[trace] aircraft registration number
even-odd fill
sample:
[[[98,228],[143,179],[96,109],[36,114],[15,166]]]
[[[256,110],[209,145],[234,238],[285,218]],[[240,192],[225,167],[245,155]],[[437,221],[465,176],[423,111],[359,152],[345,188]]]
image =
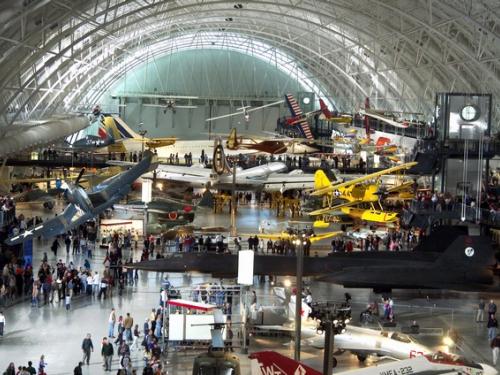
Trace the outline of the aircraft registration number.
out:
[[[407,366],[392,370],[382,371],[378,374],[380,375],[409,375],[414,373],[412,366]]]

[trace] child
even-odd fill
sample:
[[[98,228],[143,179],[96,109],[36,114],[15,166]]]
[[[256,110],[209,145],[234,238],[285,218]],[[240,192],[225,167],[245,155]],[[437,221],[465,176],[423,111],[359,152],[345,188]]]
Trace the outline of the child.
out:
[[[71,298],[71,296],[68,292],[65,298],[65,304],[66,310],[70,310]]]

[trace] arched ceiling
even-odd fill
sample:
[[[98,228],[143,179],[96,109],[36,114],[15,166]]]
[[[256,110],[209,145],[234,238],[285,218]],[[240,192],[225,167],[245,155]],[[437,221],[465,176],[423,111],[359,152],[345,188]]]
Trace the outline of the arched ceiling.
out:
[[[500,2],[496,0],[286,0],[229,1],[209,0],[25,0],[21,1],[4,1],[0,15],[3,26],[0,37],[0,106],[1,122],[8,124],[17,119],[32,118],[75,109],[95,99],[125,72],[150,58],[183,49],[202,48],[221,48],[246,49],[249,54],[265,52],[270,63],[296,64],[296,70],[304,73],[321,94],[328,96],[342,110],[350,111],[368,97],[379,107],[431,112],[435,93],[443,91],[492,93],[495,99],[500,92]],[[500,107],[494,99],[494,127],[500,118]]]

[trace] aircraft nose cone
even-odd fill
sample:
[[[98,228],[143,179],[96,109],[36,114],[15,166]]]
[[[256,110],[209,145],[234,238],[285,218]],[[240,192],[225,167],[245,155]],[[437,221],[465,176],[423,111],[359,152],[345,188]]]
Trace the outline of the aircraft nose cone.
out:
[[[479,365],[481,365],[484,371],[483,375],[497,375],[498,373],[498,371],[493,367],[487,364],[482,363]]]

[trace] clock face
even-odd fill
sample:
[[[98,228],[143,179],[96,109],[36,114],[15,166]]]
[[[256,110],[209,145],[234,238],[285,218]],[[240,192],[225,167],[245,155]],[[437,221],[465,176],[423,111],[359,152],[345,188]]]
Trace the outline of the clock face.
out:
[[[476,106],[472,105],[466,105],[461,109],[460,114],[461,118],[465,121],[473,121],[477,120],[478,117],[479,119],[479,110]]]

